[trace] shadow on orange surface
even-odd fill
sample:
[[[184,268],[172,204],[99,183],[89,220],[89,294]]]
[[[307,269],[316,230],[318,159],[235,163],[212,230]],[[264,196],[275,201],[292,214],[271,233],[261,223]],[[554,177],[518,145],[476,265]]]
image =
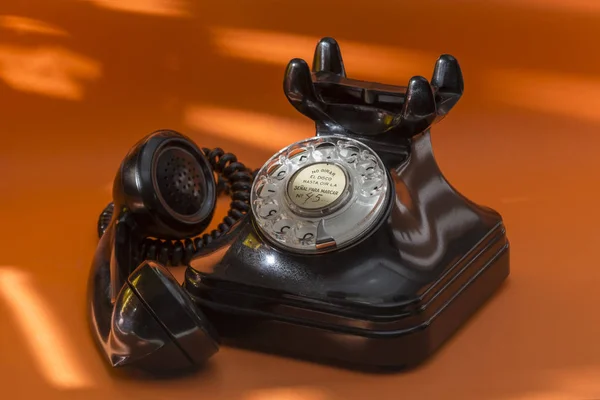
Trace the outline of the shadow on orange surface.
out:
[[[0,4],[0,171],[0,215],[4,225],[0,238],[3,248],[0,265],[15,265],[9,275],[0,275],[9,301],[0,302],[0,317],[7,322],[0,344],[0,380],[8,397],[81,398],[133,398],[208,397],[234,399],[306,399],[396,398],[518,399],[543,396],[600,397],[600,384],[584,377],[600,375],[600,349],[595,344],[600,332],[600,321],[584,319],[597,313],[599,276],[595,265],[600,213],[588,199],[598,198],[598,132],[597,90],[600,85],[600,57],[591,41],[600,34],[599,14],[583,1],[540,6],[538,1],[485,2],[428,0],[417,2],[308,1],[285,4],[271,0],[226,0],[221,2],[105,0],[35,0]],[[223,349],[205,373],[172,381],[138,382],[112,378],[102,364],[88,336],[84,310],[85,282],[95,245],[94,226],[99,211],[110,200],[109,185],[124,154],[142,136],[161,127],[186,133],[204,147],[218,146],[235,153],[249,166],[257,167],[282,146],[313,135],[313,125],[289,106],[282,92],[283,67],[292,56],[310,60],[316,40],[323,35],[337,38],[346,57],[347,72],[354,77],[403,84],[414,74],[430,75],[437,55],[447,52],[457,56],[465,74],[466,94],[456,110],[433,131],[434,146],[443,171],[468,197],[499,209],[505,217],[512,243],[513,278],[501,293],[427,365],[402,375],[372,376],[232,349]],[[66,342],[73,364],[58,359],[53,365],[40,352]],[[17,310],[48,314],[45,318],[14,318]],[[54,376],[75,376],[82,384],[70,386]],[[41,335],[55,342],[34,347]],[[78,364],[86,368],[77,376]],[[48,326],[61,325],[54,333]]]

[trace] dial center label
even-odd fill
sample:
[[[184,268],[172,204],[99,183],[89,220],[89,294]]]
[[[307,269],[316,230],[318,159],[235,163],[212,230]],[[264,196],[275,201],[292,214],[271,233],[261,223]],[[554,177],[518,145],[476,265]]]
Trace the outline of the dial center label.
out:
[[[316,163],[303,168],[296,173],[291,180],[288,186],[288,195],[292,202],[299,207],[310,210],[312,210],[328,207],[341,197],[347,185],[347,178],[342,168],[334,164],[326,163]]]

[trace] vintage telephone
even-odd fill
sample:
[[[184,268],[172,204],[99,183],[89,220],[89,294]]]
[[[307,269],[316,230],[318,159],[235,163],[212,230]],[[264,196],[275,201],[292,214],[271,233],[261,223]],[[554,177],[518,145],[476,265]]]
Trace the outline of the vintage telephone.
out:
[[[441,174],[432,152],[429,129],[457,103],[464,89],[460,65],[448,54],[438,58],[431,83],[421,77],[411,78],[406,88],[347,79],[338,43],[329,37],[318,42],[311,71],[305,60],[293,59],[285,71],[284,92],[293,107],[316,122],[316,136],[285,147],[254,173],[222,150],[201,150],[184,136],[172,131],[158,131],[143,139],[126,155],[115,180],[112,203],[102,214],[98,224],[100,239],[89,283],[89,307],[91,327],[99,347],[112,367],[130,367],[154,373],[168,373],[197,368],[218,350],[219,343],[362,369],[394,369],[415,366],[427,358],[492,295],[509,274],[509,246],[501,216],[491,209],[474,204],[456,191]],[[216,230],[198,237],[211,221],[218,191],[232,195],[231,210]],[[183,286],[179,285],[166,266],[187,264]]]

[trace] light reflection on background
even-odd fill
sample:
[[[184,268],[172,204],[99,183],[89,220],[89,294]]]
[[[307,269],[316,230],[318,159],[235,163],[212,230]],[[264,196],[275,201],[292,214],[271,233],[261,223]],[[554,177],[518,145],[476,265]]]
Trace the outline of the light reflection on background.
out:
[[[45,22],[29,18],[9,15],[0,16],[0,27],[17,32],[21,34],[32,33],[54,36],[68,36],[67,32],[59,27]]]
[[[99,63],[89,58],[58,46],[37,47],[31,48],[0,44],[0,78],[9,86],[17,90],[74,101],[83,99],[85,90],[81,81],[94,81],[101,77],[101,67]]]
[[[491,3],[495,2],[515,6],[522,8],[535,8],[545,10],[552,9],[575,12],[600,12],[600,2],[596,0],[495,0],[491,1],[487,0]],[[470,2],[474,0],[466,0]]]
[[[577,368],[572,370],[551,371],[547,373],[547,380],[553,382],[554,386],[552,391],[534,391],[521,395],[516,396],[511,400],[562,400],[599,399],[596,382],[598,378],[597,370],[590,368]]]
[[[292,143],[312,136],[314,124],[308,121],[298,121],[266,114],[234,109],[217,108],[208,106],[188,106],[184,111],[184,119],[187,126],[224,138],[242,142],[257,148],[266,149],[275,152]]]
[[[89,2],[99,7],[105,8],[110,10],[147,15],[152,15],[168,17],[186,17],[190,16],[188,9],[188,0],[81,0],[84,1]]]
[[[486,91],[494,96],[495,100],[502,103],[527,110],[574,118],[597,123],[600,122],[600,111],[592,105],[597,101],[600,90],[600,78],[579,76],[540,71],[530,71],[522,70],[490,72],[485,82]]]
[[[93,380],[88,374],[85,367],[76,356],[76,350],[72,348],[62,322],[58,320],[49,306],[50,302],[42,297],[30,273],[25,272],[15,267],[7,266],[0,266],[0,297],[8,305],[24,339],[29,346],[32,358],[37,361],[38,368],[47,381],[58,389],[79,389],[93,386]],[[6,329],[5,325],[2,329]]]
[[[300,57],[311,62],[315,44],[321,37],[294,34],[283,32],[259,30],[242,29],[227,27],[210,27],[211,40],[217,53],[234,58],[238,58],[285,67],[292,58]],[[344,61],[351,72],[353,78],[360,79],[390,82],[403,85],[406,79],[414,75],[416,71],[424,71],[431,72],[439,54],[429,53],[395,47],[378,45],[374,43],[359,42],[337,37],[336,39],[341,43]]]
[[[288,388],[272,388],[253,391],[242,397],[242,400],[328,400],[331,398],[326,395],[324,391],[315,388],[305,387],[290,387]]]

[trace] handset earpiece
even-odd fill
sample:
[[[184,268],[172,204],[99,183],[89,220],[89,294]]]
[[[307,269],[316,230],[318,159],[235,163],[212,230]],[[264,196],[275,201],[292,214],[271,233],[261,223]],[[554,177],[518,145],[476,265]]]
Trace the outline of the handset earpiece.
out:
[[[131,149],[121,165],[114,182],[113,191],[113,198],[116,210],[125,210],[135,215],[135,222],[147,236],[166,239],[177,239],[187,236],[193,236],[203,231],[212,220],[216,201],[216,184],[211,166],[205,155],[191,140],[176,132],[168,130],[161,130],[153,133],[142,140]]]
[[[138,245],[139,260],[157,260],[163,264],[175,266],[188,263],[192,256],[223,235],[249,211],[250,192],[254,175],[233,154],[224,152],[221,148],[200,150],[191,140],[174,131],[162,130],[149,135],[132,148],[123,162],[115,180],[113,190],[114,203],[109,203],[98,219],[98,236],[103,235],[113,217],[124,209],[135,216],[136,225],[144,235],[142,242]],[[212,219],[217,195],[222,193],[230,194],[232,201],[228,213],[215,229],[200,236]],[[216,185],[214,177],[215,172],[220,180]]]

